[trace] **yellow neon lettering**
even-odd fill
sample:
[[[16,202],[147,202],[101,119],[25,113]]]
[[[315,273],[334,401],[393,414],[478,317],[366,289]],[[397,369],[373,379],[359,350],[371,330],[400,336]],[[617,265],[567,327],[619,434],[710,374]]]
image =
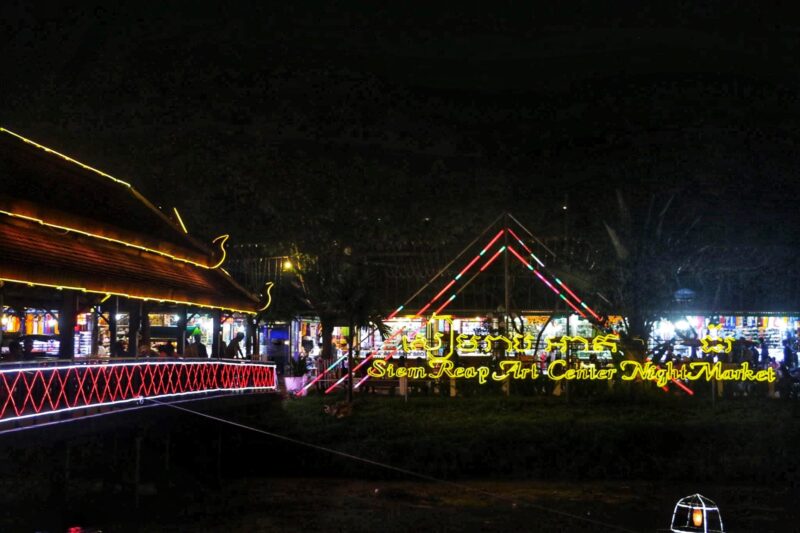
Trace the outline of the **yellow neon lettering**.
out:
[[[264,306],[263,307],[258,309],[259,312],[265,311],[271,304],[272,297],[271,296],[271,291],[275,283],[271,282],[267,282],[265,286],[266,296],[267,296],[267,300]]]
[[[618,344],[617,344],[620,339],[619,334],[608,334],[603,336],[596,336],[592,342],[592,346],[594,351],[601,351],[606,349],[613,353],[617,353]]]
[[[486,335],[484,339],[486,343],[486,349],[487,353],[493,353],[494,343],[504,342],[506,345],[506,350],[510,350],[513,344],[511,340],[504,336]]]
[[[458,351],[462,353],[470,353],[474,352],[478,350],[478,344],[480,337],[476,335],[459,334],[455,340],[456,346]]]
[[[564,374],[556,374],[555,370],[560,367],[566,367],[567,365],[566,360],[561,359],[557,359],[552,361],[548,367],[548,376],[549,378],[557,381],[564,378]]]
[[[387,361],[380,359],[375,359],[370,367],[367,371],[368,375],[375,378],[382,378],[385,374],[385,368],[387,364]]]

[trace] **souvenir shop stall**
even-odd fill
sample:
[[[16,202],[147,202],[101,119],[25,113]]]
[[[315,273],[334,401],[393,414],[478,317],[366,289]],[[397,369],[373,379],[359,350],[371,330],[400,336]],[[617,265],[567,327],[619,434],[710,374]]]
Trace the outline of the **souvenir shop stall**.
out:
[[[779,363],[784,362],[784,341],[796,353],[800,347],[798,339],[800,332],[800,315],[765,313],[735,315],[725,314],[685,315],[657,321],[654,325],[650,343],[652,349],[668,343],[677,357],[690,357],[696,340],[706,336],[723,338],[728,337],[738,340],[744,340],[749,345],[757,345],[761,350],[762,340],[766,347],[769,357],[773,358]]]

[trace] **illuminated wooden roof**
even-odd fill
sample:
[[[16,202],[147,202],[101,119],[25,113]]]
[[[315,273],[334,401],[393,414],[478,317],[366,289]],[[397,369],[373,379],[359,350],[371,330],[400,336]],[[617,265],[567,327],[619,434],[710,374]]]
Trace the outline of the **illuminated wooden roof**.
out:
[[[170,219],[137,192],[127,183],[0,128],[0,182],[10,184],[0,191],[0,281],[57,288],[69,288],[86,292],[253,312],[258,301],[221,269],[226,253],[224,247],[228,236],[222,236],[207,246],[188,236],[177,221]]]

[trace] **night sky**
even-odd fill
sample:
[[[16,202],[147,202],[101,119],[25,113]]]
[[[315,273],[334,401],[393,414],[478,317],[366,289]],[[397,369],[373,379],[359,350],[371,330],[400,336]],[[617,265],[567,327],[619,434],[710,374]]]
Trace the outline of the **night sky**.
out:
[[[358,239],[363,226],[376,223],[390,239],[457,239],[469,235],[506,209],[544,236],[563,232],[563,199],[569,198],[569,232],[594,231],[602,219],[614,220],[614,190],[621,187],[633,206],[646,204],[651,193],[677,195],[676,211],[702,214],[710,239],[725,243],[797,242],[795,186],[800,138],[800,104],[797,63],[800,27],[786,25],[792,13],[761,12],[756,3],[626,2],[610,10],[600,2],[496,3],[469,11],[408,4],[385,7],[383,2],[312,4],[289,2],[206,7],[183,1],[165,5],[107,2],[100,5],[3,2],[0,39],[3,60],[1,125],[130,181],[158,205],[181,208],[192,232],[206,237],[230,231],[234,242],[287,242],[297,227],[319,231],[350,227],[350,238]]]

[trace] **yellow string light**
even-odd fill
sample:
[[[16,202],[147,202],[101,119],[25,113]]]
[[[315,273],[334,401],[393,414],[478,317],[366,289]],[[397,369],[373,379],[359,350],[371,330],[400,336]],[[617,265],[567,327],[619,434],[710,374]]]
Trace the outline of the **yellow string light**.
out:
[[[177,208],[173,207],[174,214],[176,215],[176,218],[180,225],[180,226],[184,232],[184,233],[188,234],[189,233],[187,228],[184,223]]]
[[[3,210],[0,210],[0,214],[37,223],[44,226],[78,234],[92,238],[94,238],[159,255],[177,261],[182,262],[206,269],[212,270],[220,267],[226,258],[226,253],[224,246],[230,235],[223,235],[216,238],[211,242],[216,243],[222,239],[220,247],[223,253],[222,259],[215,265],[211,266],[155,249],[119,239],[109,237],[62,225],[51,223],[39,218]]]
[[[0,132],[6,133],[21,140],[26,143],[34,146],[48,153],[50,153],[60,157],[65,160],[113,181],[126,187],[131,188],[129,183],[114,177],[108,174],[65,155],[22,136],[7,129],[0,127]]]
[[[26,284],[30,287],[40,286],[41,287],[54,288],[58,290],[73,290],[85,293],[102,294],[109,296],[118,296],[146,301],[155,300],[153,297],[147,297],[119,292],[95,290],[82,287],[59,285],[1,277],[0,281],[12,283]],[[156,299],[161,303],[168,303],[180,305],[186,305],[203,308],[215,309],[250,314],[257,314],[252,310],[248,310],[197,303],[197,302],[168,299]]]

